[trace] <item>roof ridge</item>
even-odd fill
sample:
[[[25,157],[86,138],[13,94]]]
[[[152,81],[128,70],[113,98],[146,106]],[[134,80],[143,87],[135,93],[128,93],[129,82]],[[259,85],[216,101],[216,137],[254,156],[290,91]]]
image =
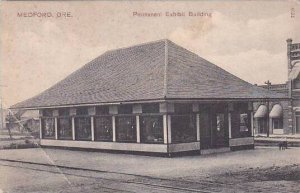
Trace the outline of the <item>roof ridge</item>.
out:
[[[121,48],[112,49],[105,52],[108,52],[117,51],[126,49],[133,48],[146,45],[156,43],[169,41],[171,40],[169,40],[165,38],[166,39],[162,39],[146,42],[142,43],[129,46],[119,47]]]
[[[165,99],[167,96],[167,76],[168,60],[168,39],[163,40],[166,42],[164,42],[165,44],[165,59],[164,63],[165,61],[164,66],[164,92],[163,94]]]

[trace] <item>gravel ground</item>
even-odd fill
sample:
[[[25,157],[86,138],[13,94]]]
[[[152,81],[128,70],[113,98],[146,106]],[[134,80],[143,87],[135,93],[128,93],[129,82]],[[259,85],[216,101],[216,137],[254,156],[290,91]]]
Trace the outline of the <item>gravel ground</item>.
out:
[[[300,188],[300,148],[291,148],[284,151],[280,151],[276,148],[258,148],[254,150],[243,151],[201,156],[192,156],[172,158],[168,158],[92,152],[47,149],[34,148],[36,149],[0,150],[0,174],[0,188],[14,192],[21,192],[25,190],[28,192],[121,192],[125,191],[134,192],[193,192],[197,191],[204,192],[299,192]],[[49,164],[49,166],[21,163],[24,161]],[[82,168],[91,170],[77,170],[65,168],[65,166],[70,167]],[[6,162],[2,159],[16,160],[21,162]],[[66,179],[70,181],[72,185],[66,183]],[[9,182],[15,182],[18,178],[17,184]],[[56,165],[60,167],[52,167]]]

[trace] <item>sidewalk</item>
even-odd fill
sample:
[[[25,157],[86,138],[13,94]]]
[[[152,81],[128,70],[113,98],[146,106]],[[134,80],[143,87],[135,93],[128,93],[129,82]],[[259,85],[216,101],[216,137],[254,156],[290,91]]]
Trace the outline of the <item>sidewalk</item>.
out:
[[[269,137],[271,139],[284,139],[291,140],[300,141],[300,134],[288,135],[287,133],[286,135],[282,134],[270,134]],[[266,134],[256,134],[255,136],[255,140],[257,137],[257,139],[264,138],[268,138]]]
[[[268,138],[266,134],[259,134],[254,137],[256,147],[257,146],[278,146],[279,143],[283,141],[287,141],[289,147],[300,147],[300,136],[299,134],[293,135],[270,135]]]

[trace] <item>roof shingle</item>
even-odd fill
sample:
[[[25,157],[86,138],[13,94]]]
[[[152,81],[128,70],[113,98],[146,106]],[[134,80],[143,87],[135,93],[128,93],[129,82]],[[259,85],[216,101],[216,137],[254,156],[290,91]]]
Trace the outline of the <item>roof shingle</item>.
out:
[[[34,97],[14,105],[10,108],[33,108],[82,104],[108,103],[115,102],[158,99],[231,99],[276,98],[286,98],[282,94],[270,91],[250,84],[229,73],[195,54],[179,46],[168,40],[162,40],[115,50],[109,51],[98,57],[53,86],[40,94]]]

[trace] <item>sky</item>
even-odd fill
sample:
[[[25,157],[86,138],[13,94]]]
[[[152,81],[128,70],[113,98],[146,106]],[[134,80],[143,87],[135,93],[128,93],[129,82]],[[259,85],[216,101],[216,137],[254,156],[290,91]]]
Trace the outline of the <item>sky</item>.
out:
[[[37,95],[98,56],[109,50],[166,38],[210,61],[231,73],[253,84],[262,84],[268,79],[274,84],[287,82],[287,52],[286,38],[292,38],[293,42],[300,43],[300,24],[299,20],[300,14],[300,1],[294,0],[292,1],[208,1],[153,1],[149,2],[143,1],[134,1],[130,2],[122,1],[94,1],[84,2],[77,1],[31,2],[0,2],[0,38],[1,42],[0,47],[0,88],[4,107],[6,108],[16,103]],[[51,13],[53,17],[30,17],[18,16],[18,13],[32,13],[34,12]],[[161,13],[162,17],[141,17],[133,16],[133,12],[146,13]],[[185,12],[185,16],[178,17],[165,16],[166,12]],[[188,16],[188,12],[199,13],[210,13],[212,16]],[[72,17],[55,17],[62,12],[68,12]]]

